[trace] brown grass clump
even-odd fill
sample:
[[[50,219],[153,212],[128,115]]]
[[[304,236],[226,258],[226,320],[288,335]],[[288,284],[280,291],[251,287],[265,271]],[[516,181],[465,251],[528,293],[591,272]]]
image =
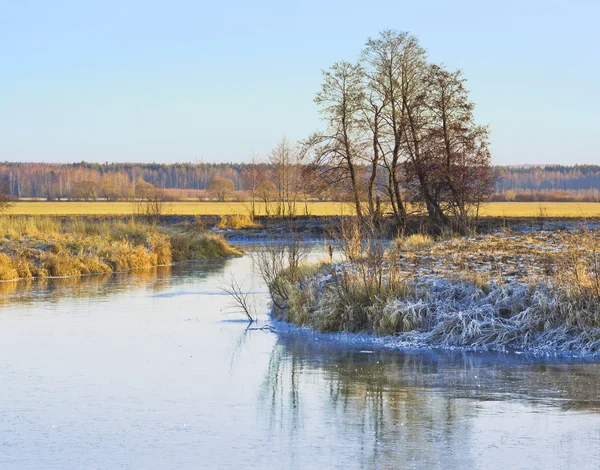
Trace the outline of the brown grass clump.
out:
[[[171,243],[169,239],[166,235],[160,234],[155,232],[151,234],[148,238],[148,242],[150,246],[151,252],[156,255],[156,265],[164,265],[172,263],[172,254]]]
[[[113,270],[105,263],[96,256],[74,256],[67,252],[62,251],[58,253],[45,253],[40,258],[41,265],[38,271],[43,271],[47,275],[57,277],[65,277],[76,276],[84,274],[101,273],[109,273]]]
[[[427,234],[413,234],[406,237],[401,237],[396,239],[396,244],[399,249],[407,251],[418,251],[427,248],[431,247],[435,242],[433,237]]]
[[[20,277],[17,269],[14,262],[9,256],[3,253],[0,253],[0,280],[4,281],[16,279]]]
[[[11,216],[0,218],[0,237],[5,238],[0,247],[0,280],[6,280],[50,276],[63,277],[97,273],[104,273],[169,264],[174,261],[215,258],[240,254],[220,236],[202,232],[177,232],[133,222],[88,221],[73,219],[63,223],[49,217],[25,217]]]
[[[237,214],[232,214],[228,215],[221,215],[218,222],[217,227],[224,230],[229,229],[236,229],[236,230],[248,228],[252,228],[257,227],[257,224],[253,221],[251,217],[247,215]]]
[[[203,233],[192,231],[175,233],[170,237],[173,261],[212,259],[227,256],[234,256],[239,255],[242,253],[230,245],[226,241],[222,236],[209,233]]]

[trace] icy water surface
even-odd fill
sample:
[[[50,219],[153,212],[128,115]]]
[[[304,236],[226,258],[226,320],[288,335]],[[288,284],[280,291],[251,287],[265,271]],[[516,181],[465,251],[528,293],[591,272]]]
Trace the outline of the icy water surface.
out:
[[[253,275],[250,257],[224,261],[189,264],[112,276],[99,276],[77,281],[63,279],[37,283],[3,283],[0,287],[0,469],[318,469],[322,468],[365,469],[496,469],[600,469],[600,364],[591,361],[539,358],[523,355],[423,351],[399,352],[366,348],[364,344],[333,342],[325,337],[291,329],[276,332],[247,329],[240,316],[226,314],[229,301],[218,288],[233,273],[256,293],[263,324],[267,321],[265,289]]]

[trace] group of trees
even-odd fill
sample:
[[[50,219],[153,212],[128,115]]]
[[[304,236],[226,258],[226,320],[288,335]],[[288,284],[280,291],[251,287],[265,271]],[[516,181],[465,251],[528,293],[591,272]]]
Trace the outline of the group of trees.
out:
[[[284,137],[269,153],[266,165],[258,164],[254,156],[248,170],[244,175],[243,182],[250,194],[251,204],[251,210],[253,214],[257,212],[256,208],[257,204],[262,204],[267,215],[273,215],[283,217],[292,216],[298,213],[298,203],[304,202],[305,210],[307,214],[306,203],[309,198],[314,199],[321,196],[312,183],[307,173],[307,168],[302,161],[302,156],[297,147],[293,145]]]
[[[315,133],[304,142],[303,153],[328,185],[345,185],[354,202],[359,218],[367,215],[376,219],[381,215],[381,205],[377,203],[380,196],[385,197],[399,225],[404,225],[409,215],[408,201],[417,201],[423,204],[432,223],[437,226],[448,225],[451,216],[463,226],[467,224],[474,209],[493,191],[494,179],[488,147],[488,128],[475,123],[473,115],[474,104],[470,101],[461,71],[448,71],[443,65],[429,63],[426,52],[414,37],[407,33],[388,30],[368,41],[357,63],[337,62],[325,71],[323,84],[315,99],[326,124],[325,131]]]

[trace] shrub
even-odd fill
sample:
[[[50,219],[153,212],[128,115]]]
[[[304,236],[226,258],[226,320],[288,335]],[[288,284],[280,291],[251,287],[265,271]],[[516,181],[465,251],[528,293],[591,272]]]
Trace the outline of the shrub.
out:
[[[172,257],[174,261],[194,260],[209,259],[235,255],[239,255],[240,251],[232,247],[227,243],[223,237],[214,234],[193,232],[184,232],[180,233],[175,233],[171,235],[171,241]]]

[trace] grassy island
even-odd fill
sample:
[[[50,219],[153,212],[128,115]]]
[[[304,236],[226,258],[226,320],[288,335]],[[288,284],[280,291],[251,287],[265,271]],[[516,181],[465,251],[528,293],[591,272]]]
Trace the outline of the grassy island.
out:
[[[343,243],[344,261],[335,263],[327,262],[309,265],[294,261],[300,258],[285,251],[264,255],[270,267],[288,265],[268,280],[273,301],[273,313],[276,318],[324,332],[364,332],[397,337],[399,345],[418,347],[448,347],[514,350],[571,351],[589,353],[600,353],[600,232],[583,230],[566,232],[507,233],[435,240],[427,235],[415,235],[397,240],[390,247],[371,239],[353,243],[347,240]],[[290,258],[293,262],[277,263],[277,258]]]

